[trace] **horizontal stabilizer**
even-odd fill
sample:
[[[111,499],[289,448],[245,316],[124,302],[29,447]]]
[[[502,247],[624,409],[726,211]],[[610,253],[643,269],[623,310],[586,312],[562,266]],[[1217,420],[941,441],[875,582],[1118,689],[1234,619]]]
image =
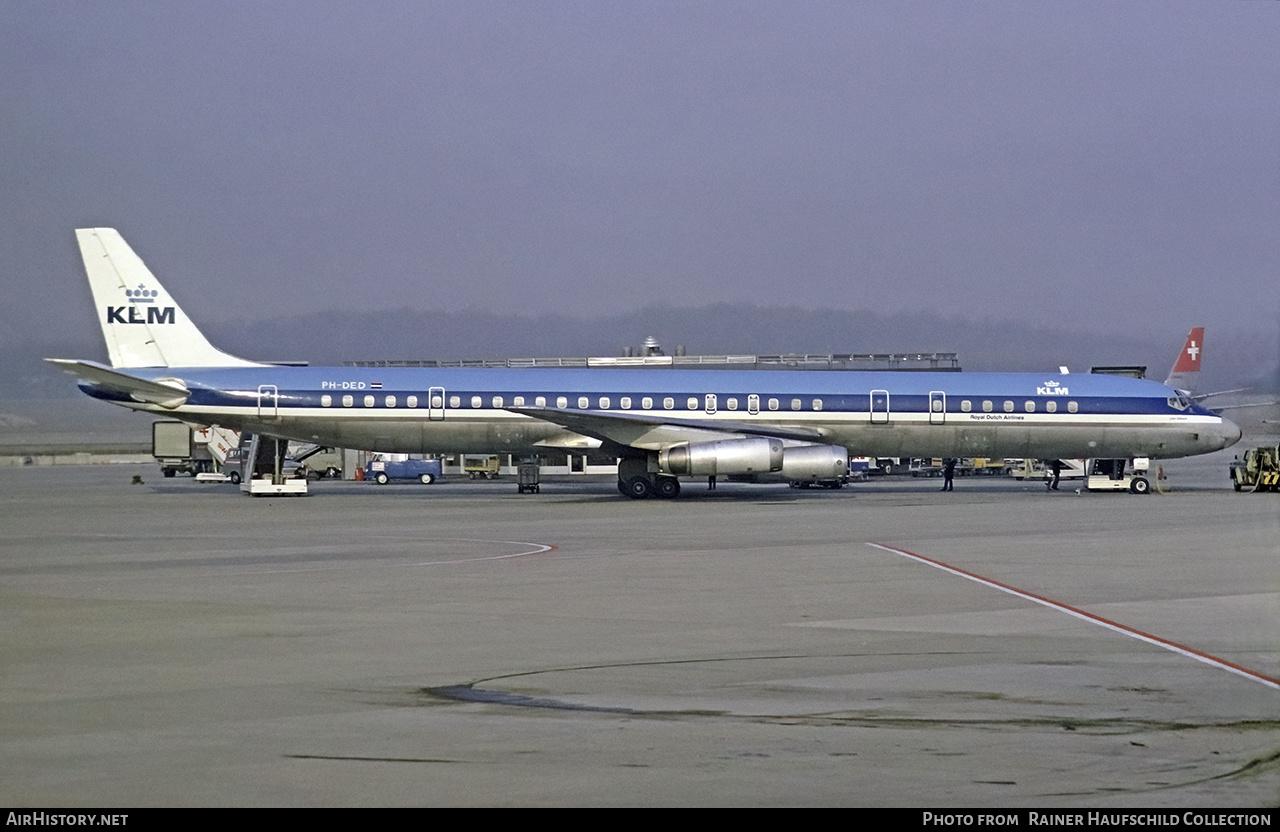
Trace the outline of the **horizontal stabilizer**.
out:
[[[66,372],[96,386],[128,395],[136,401],[155,404],[168,408],[175,408],[185,403],[191,392],[178,380],[153,381],[136,378],[95,362],[65,359],[44,359]]]

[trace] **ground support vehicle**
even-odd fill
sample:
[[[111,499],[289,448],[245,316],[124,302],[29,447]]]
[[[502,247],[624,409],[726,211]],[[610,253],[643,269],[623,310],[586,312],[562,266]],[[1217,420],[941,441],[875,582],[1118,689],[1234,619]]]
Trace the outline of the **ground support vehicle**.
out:
[[[869,473],[878,471],[880,474],[889,475],[906,470],[909,468],[911,462],[910,458],[885,457],[878,457],[873,460],[874,464],[869,466]]]
[[[430,459],[416,458],[401,454],[377,454],[366,466],[365,479],[381,484],[386,484],[392,480],[406,480],[415,479],[424,484],[431,484],[441,477],[442,467],[439,459]]]
[[[540,493],[540,460],[534,459],[532,460],[521,460],[517,465],[518,485],[518,493]]]
[[[1047,485],[1052,478],[1052,460],[1019,459],[1005,461],[1005,466],[1010,476],[1019,481],[1030,480],[1043,480]],[[1086,459],[1064,459],[1059,461],[1060,467],[1059,480],[1083,479],[1086,475]]]
[[[1247,450],[1242,460],[1238,457],[1231,462],[1230,475],[1234,490],[1255,492],[1280,491],[1280,446],[1265,446]]]
[[[309,479],[341,479],[343,462],[340,450],[316,445],[303,446],[299,449],[296,445],[290,448],[294,453],[293,459],[299,464],[299,476],[303,476]]]
[[[194,476],[215,470],[215,461],[208,448],[207,441],[201,441],[197,431],[183,421],[155,421],[152,426],[152,454],[161,468],[162,475],[168,479],[180,472]]]
[[[200,480],[217,482],[226,481],[227,477],[219,472],[224,470],[227,454],[238,445],[240,438],[237,432],[216,426],[208,427],[194,427],[182,421],[166,420],[152,423],[152,453],[160,466],[164,477],[169,478],[179,473],[189,474]]]
[[[942,475],[943,462],[943,458],[919,458],[911,460],[909,467],[910,474],[914,477],[934,477]]]
[[[1005,471],[1003,458],[972,458],[972,473],[984,475],[998,475]],[[964,460],[964,462],[970,462],[970,460]]]
[[[498,479],[500,465],[500,458],[496,455],[462,455],[462,470],[472,479]]]
[[[1131,460],[1121,459],[1089,459],[1088,473],[1084,488],[1089,491],[1127,491],[1137,494],[1149,494],[1152,487],[1148,474],[1150,463],[1149,458],[1136,458]]]

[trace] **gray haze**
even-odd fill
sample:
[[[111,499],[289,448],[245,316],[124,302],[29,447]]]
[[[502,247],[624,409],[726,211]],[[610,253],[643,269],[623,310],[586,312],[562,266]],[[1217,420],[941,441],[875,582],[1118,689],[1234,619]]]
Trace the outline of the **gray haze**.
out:
[[[91,225],[116,226],[211,334],[274,316],[411,309],[429,315],[558,316],[565,321],[636,321],[605,346],[611,352],[664,325],[660,314],[722,304],[761,309],[759,350],[960,349],[968,337],[929,330],[929,343],[833,342],[789,323],[787,342],[769,329],[770,315],[809,310],[955,322],[959,333],[986,325],[995,348],[1016,357],[1029,337],[994,324],[1010,321],[1059,332],[1133,339],[1161,376],[1187,329],[1196,324],[1261,356],[1239,373],[1262,375],[1275,368],[1280,214],[1280,4],[1240,2],[466,2],[87,3],[7,2],[0,7],[0,232],[5,297],[0,346],[75,343],[98,335],[71,229]],[[277,357],[319,360],[296,327],[276,334]],[[467,340],[423,339],[413,356],[474,354]],[[743,343],[679,335],[694,351],[745,350]],[[340,357],[385,356],[378,342]]]

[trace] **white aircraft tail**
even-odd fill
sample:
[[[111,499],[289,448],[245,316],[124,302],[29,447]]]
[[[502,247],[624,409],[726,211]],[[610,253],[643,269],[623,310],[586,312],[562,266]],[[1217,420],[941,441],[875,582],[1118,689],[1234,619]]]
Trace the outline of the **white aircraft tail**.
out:
[[[77,229],[76,234],[108,350],[111,365],[116,368],[261,366],[255,363],[229,355],[213,347],[114,228]]]

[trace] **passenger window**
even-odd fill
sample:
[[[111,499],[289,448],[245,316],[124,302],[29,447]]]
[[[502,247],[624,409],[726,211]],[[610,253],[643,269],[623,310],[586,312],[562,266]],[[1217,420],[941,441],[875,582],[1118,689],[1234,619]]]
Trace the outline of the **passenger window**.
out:
[[[797,398],[791,400],[791,408],[793,411],[797,411],[801,409],[801,400]]]
[[[599,400],[599,405],[600,409],[609,409],[611,403],[609,397],[601,397]]]
[[[663,403],[664,409],[670,410],[674,408],[674,399],[671,397],[665,397]]]
[[[344,395],[342,402],[344,407],[353,407],[353,396],[349,395]]]
[[[449,406],[452,408],[459,408],[461,405],[460,401],[460,397],[455,395],[450,397]]]
[[[726,406],[728,410],[738,410],[738,400],[735,398],[729,398],[726,402]]]
[[[695,397],[691,397],[687,399],[687,408],[690,410],[696,410],[698,407],[698,401]]]
[[[821,411],[823,408],[823,400],[815,398],[812,402],[812,409],[815,411]]]
[[[1025,408],[1026,412],[1031,413],[1035,412],[1036,408],[1036,403],[1032,400],[1027,400],[1025,403]]]
[[[982,403],[982,408],[984,412],[991,412],[993,408],[993,403],[989,400],[984,400]]]
[[[331,395],[325,394],[327,395],[322,395],[321,400],[322,407],[330,407],[332,404],[332,399]]]
[[[525,398],[522,396],[515,396],[513,400],[513,407],[521,407],[525,406]]]
[[[1068,401],[1068,411],[1071,413],[1075,413],[1078,411],[1078,407],[1077,402],[1073,401]]]
[[[971,402],[968,400],[961,400],[961,412],[971,412]]]
[[[934,412],[942,412],[943,408],[943,404],[942,400],[938,399],[933,399],[931,403],[931,410]]]
[[[556,406],[559,408],[567,408],[568,404],[567,397],[561,396],[556,399]]]
[[[473,396],[471,399],[471,408],[482,408],[482,400],[480,396]]]
[[[631,408],[631,397],[622,397],[620,401],[620,407],[625,410]]]
[[[1050,413],[1056,412],[1057,408],[1055,401],[1050,400],[1046,404],[1046,411]]]
[[[1014,403],[1010,400],[1006,400],[1003,405],[1004,412],[1013,412],[1014,408]]]
[[[539,396],[535,398],[535,406],[540,407],[546,407],[546,398],[543,396]]]
[[[777,411],[779,408],[779,400],[775,398],[770,398],[768,401],[768,409],[772,411]]]
[[[363,403],[366,408],[370,408],[374,406],[375,402],[374,396],[370,395],[366,395],[363,400]]]
[[[653,399],[650,397],[643,397],[641,404],[642,409],[647,410],[652,409],[653,405]]]
[[[418,400],[415,395],[411,395],[406,398],[406,406],[410,408],[416,408],[418,404]]]
[[[492,399],[492,406],[495,408],[502,408],[504,403],[503,397],[499,396],[494,396]]]
[[[385,398],[385,406],[389,408],[394,408],[396,405],[396,397],[393,395],[387,395]]]
[[[589,399],[584,396],[578,398],[577,404],[580,409],[585,409],[589,408]]]

